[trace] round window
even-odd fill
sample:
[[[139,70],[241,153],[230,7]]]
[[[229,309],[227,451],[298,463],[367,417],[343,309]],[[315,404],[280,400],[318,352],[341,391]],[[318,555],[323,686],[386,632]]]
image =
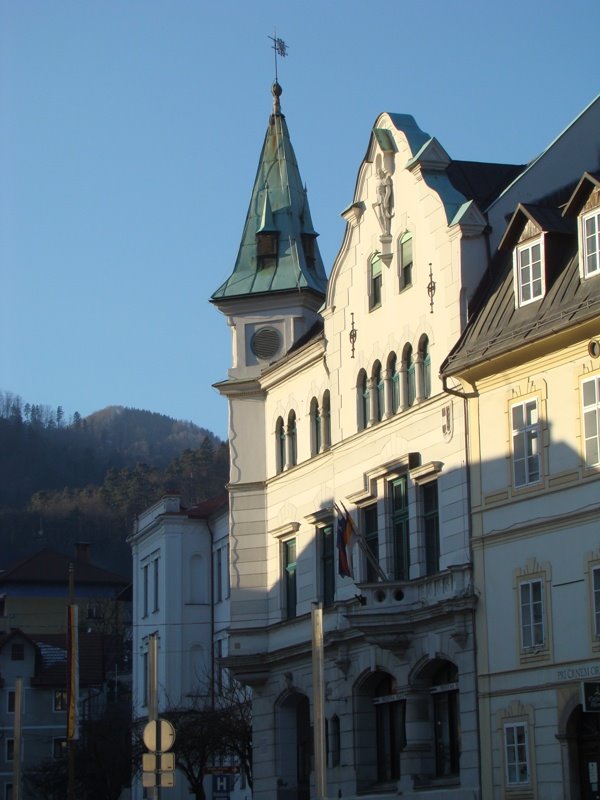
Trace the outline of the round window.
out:
[[[281,335],[277,329],[270,327],[264,327],[254,333],[251,340],[251,348],[254,354],[260,359],[269,359],[274,357],[278,352],[281,346]]]

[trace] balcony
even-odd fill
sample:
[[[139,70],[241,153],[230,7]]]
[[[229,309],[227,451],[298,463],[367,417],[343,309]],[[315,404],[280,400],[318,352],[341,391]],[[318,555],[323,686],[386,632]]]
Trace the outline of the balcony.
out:
[[[360,630],[368,641],[403,657],[417,632],[444,626],[452,629],[451,636],[462,648],[466,644],[471,626],[471,617],[477,601],[472,582],[471,564],[452,566],[442,572],[411,581],[395,581],[360,584],[360,606],[347,613],[346,617],[352,626]]]

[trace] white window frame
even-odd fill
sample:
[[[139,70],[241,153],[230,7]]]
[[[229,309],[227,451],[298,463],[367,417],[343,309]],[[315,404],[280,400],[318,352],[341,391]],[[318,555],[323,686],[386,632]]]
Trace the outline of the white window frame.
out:
[[[515,489],[539,483],[541,479],[541,445],[542,435],[539,410],[539,401],[537,397],[530,398],[511,404],[510,413],[512,448],[512,461],[513,483]],[[522,409],[523,422],[515,427],[515,411],[518,407]],[[517,466],[522,464],[524,468],[523,479],[517,477]],[[518,441],[523,441],[522,450],[522,455],[517,456]],[[536,420],[531,421],[528,413],[532,410]],[[537,463],[537,476],[533,467],[533,458]]]
[[[594,636],[600,638],[600,564],[591,567],[591,581],[592,603],[593,625]]]
[[[516,246],[514,253],[514,267],[515,283],[517,304],[519,307],[524,306],[542,299],[545,295],[545,256],[544,239],[543,235]],[[528,282],[523,282],[522,277],[522,254],[529,251],[530,259],[534,247],[539,246],[540,250],[539,265],[540,263],[540,277],[535,279],[531,273]],[[523,299],[523,288],[526,286],[530,287],[531,297]],[[533,289],[534,283],[540,280],[540,288],[538,293],[534,294]],[[536,262],[530,261],[529,266],[530,272],[533,263],[538,263],[536,259]]]
[[[595,208],[591,212],[581,215],[580,228],[581,246],[580,250],[583,266],[583,275],[585,279],[600,274],[600,208]],[[595,229],[589,238],[586,233],[586,225],[589,220],[593,220],[595,224]],[[595,268],[589,269],[588,264],[592,257],[595,257]],[[591,238],[593,242],[593,249],[588,249],[588,240]]]
[[[528,652],[547,649],[546,621],[545,616],[544,579],[540,577],[520,581],[518,585],[519,614],[520,626],[521,648],[523,652]],[[535,616],[535,608],[536,604],[541,610],[541,618],[537,622]],[[534,586],[539,587],[539,598],[533,598],[532,591]],[[541,629],[541,641],[536,641],[536,629]],[[524,599],[524,591],[528,587],[530,596]],[[525,634],[526,629],[530,633],[527,642]]]
[[[582,423],[583,455],[586,466],[591,467],[600,464],[600,375],[596,375],[581,382],[581,388],[582,410]],[[586,391],[585,387],[590,384],[595,384],[594,389],[594,401],[586,403],[585,397]],[[595,443],[596,459],[592,461],[588,459],[588,443]],[[586,416],[589,421],[586,425]]]
[[[503,726],[503,741],[506,785],[511,788],[529,785],[531,781],[531,771],[529,755],[529,743],[528,726],[526,722],[505,722]],[[514,739],[509,744],[509,730],[513,735]],[[518,732],[522,733],[522,740],[518,741]],[[519,752],[519,748],[524,749],[524,754]],[[521,774],[522,767],[526,771]]]
[[[380,253],[376,252],[370,256],[368,264],[368,273],[369,283],[368,287],[369,307],[369,312],[381,307],[383,298],[382,293],[383,264]],[[376,269],[373,268],[377,265]]]

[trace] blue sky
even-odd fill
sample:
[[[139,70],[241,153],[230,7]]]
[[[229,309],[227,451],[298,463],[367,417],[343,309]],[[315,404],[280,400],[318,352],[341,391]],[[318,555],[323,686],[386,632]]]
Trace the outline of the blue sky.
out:
[[[524,163],[540,152],[599,92],[597,49],[600,9],[599,0],[544,0],[406,3],[400,0],[272,2],[180,0],[0,0],[0,389],[21,395],[25,401],[87,414],[111,404],[141,408],[196,422],[225,438],[228,408],[210,384],[225,378],[230,358],[230,337],[225,319],[207,302],[210,295],[232,271],[270,109],[274,68],[270,37],[275,29],[290,48],[279,68],[283,105],[328,272],[344,234],[340,213],[351,201],[357,172],[374,120],[382,110],[408,113],[456,159]]]

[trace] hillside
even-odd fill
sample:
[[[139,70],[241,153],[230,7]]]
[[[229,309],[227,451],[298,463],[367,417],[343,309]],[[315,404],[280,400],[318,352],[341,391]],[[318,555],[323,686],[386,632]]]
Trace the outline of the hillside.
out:
[[[228,453],[226,445],[206,429],[153,412],[114,406],[100,410],[85,418],[77,414],[65,422],[62,410],[30,405],[11,393],[0,393],[0,568],[44,545],[70,552],[75,540],[96,541],[95,558],[101,551],[104,565],[122,569],[128,564],[129,554],[125,540],[135,515],[167,491],[178,490],[188,505],[221,493],[228,476]]]

